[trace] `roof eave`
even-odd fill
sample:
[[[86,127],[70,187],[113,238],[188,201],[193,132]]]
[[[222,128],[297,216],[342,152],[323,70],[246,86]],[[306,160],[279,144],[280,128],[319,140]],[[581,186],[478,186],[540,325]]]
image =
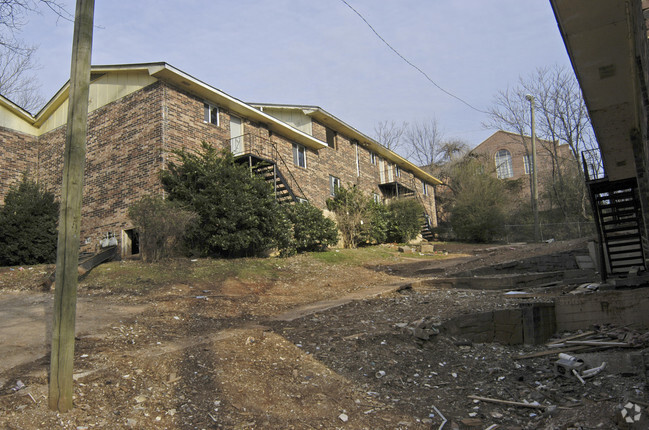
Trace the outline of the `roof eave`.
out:
[[[361,144],[384,158],[393,162],[402,168],[411,171],[417,177],[431,184],[436,185],[442,184],[442,181],[429,174],[422,169],[382,145],[370,137],[359,131],[320,107],[312,105],[292,105],[278,104],[256,103],[250,103],[252,106],[264,108],[287,109],[301,109],[307,115],[326,125],[329,125],[338,128],[342,127],[347,135]]]

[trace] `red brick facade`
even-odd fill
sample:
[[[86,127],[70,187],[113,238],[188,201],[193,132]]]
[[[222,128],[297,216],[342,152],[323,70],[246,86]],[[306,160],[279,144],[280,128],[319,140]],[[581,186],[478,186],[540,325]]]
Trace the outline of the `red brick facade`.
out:
[[[23,173],[28,172],[33,174],[37,168],[38,155],[37,144],[37,139],[33,136],[0,127],[0,203],[4,202],[4,198],[10,187],[20,181]]]
[[[227,108],[211,100],[207,100],[164,80],[158,81],[93,111],[89,115],[81,236],[82,250],[93,251],[98,248],[100,240],[108,235],[113,235],[121,241],[124,237],[123,231],[132,228],[127,215],[128,207],[147,193],[162,193],[159,175],[174,150],[182,148],[198,149],[203,141],[229,150],[231,118],[235,115],[242,120],[246,152],[258,153],[269,159],[281,158],[282,162],[277,163],[284,176],[294,178],[307,199],[318,207],[324,209],[326,200],[330,197],[330,175],[336,176],[344,185],[355,184],[365,192],[381,196],[379,163],[372,164],[369,149],[341,133],[336,134],[336,149],[318,144],[319,149],[306,148],[306,168],[298,166],[293,163],[293,141],[279,132],[270,130],[269,126],[239,113],[234,114]],[[62,177],[63,155],[65,140],[65,126],[61,126],[38,137],[34,137],[9,130],[0,130],[0,173],[2,180],[0,191],[0,203],[8,185],[18,180],[23,171],[31,170],[45,187],[59,194]],[[432,219],[436,223],[433,184],[428,185],[428,196],[423,195],[421,181],[410,172],[402,170],[401,178],[392,178],[404,184],[413,184]],[[212,103],[219,108],[219,124],[204,122],[204,106],[205,102]],[[326,127],[314,120],[312,137],[326,142]]]
[[[471,151],[472,154],[481,156],[484,161],[488,171],[498,176],[502,179],[514,180],[523,179],[521,190],[522,198],[530,198],[530,170],[526,170],[525,161],[525,156],[529,154],[529,166],[532,166],[531,147],[531,139],[528,135],[522,137],[518,134],[501,131],[497,131]],[[536,138],[536,158],[539,189],[541,193],[544,179],[552,175],[553,164],[549,149],[553,148],[553,143]],[[560,162],[574,159],[568,145],[558,145],[557,149]],[[503,158],[496,155],[500,151],[508,151],[511,161],[511,168],[502,166]],[[501,161],[501,169],[498,170],[497,161]],[[502,174],[510,172],[511,176]]]

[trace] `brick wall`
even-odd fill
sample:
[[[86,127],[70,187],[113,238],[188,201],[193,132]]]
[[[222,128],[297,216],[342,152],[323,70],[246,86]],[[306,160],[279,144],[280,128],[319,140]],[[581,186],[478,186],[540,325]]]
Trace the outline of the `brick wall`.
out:
[[[0,127],[0,205],[4,204],[4,198],[10,187],[21,180],[23,173],[29,171],[31,175],[36,175],[38,158],[37,139],[36,137]]]
[[[90,113],[88,120],[88,140],[84,178],[84,190],[81,233],[82,250],[95,251],[101,238],[110,233],[120,238],[122,229],[132,228],[127,216],[128,207],[146,194],[162,192],[158,174],[162,166],[162,115],[163,87],[158,84],[154,84]],[[60,197],[65,139],[65,125],[41,136],[39,140],[39,179]]]
[[[268,141],[274,143],[281,158],[310,201],[323,210],[330,195],[329,177],[334,174],[345,185],[354,184],[367,194],[375,193],[381,195],[379,165],[371,163],[370,150],[342,134],[336,134],[336,148],[325,147],[319,150],[306,149],[306,169],[293,164],[293,142],[281,135],[270,133],[266,125],[248,119],[219,106],[219,125],[204,122],[204,100],[172,85],[159,81],[90,113],[89,117],[81,233],[82,250],[91,251],[97,250],[100,240],[108,234],[113,234],[121,241],[122,230],[133,228],[127,216],[128,207],[146,194],[163,192],[158,174],[172,155],[171,151],[183,148],[197,151],[203,141],[224,149],[230,149],[230,128],[232,115],[239,116],[242,120],[247,152],[258,152],[268,159],[275,159]],[[29,168],[34,169],[38,180],[59,198],[61,188],[66,127],[62,126],[36,138],[5,130],[0,130],[3,146],[0,150],[2,185],[19,180],[21,172]],[[408,184],[415,183],[430,215],[435,213],[433,188],[429,185],[429,197],[421,194],[421,181],[414,179],[412,173],[403,170],[401,181]],[[326,142],[326,126],[314,121],[313,136]],[[356,164],[357,152],[359,171]]]

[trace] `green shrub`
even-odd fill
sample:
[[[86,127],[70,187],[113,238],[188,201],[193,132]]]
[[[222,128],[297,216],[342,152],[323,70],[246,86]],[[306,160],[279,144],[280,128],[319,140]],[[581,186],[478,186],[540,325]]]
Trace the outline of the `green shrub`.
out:
[[[250,173],[249,169],[236,163],[231,153],[227,151],[219,151],[207,143],[203,143],[201,152],[175,151],[179,163],[170,162],[167,170],[162,172],[162,181],[171,201],[178,201],[198,215],[198,221],[189,227],[186,237],[186,243],[192,254],[202,256],[214,256],[235,257],[260,255],[274,248],[283,249],[291,245],[291,225],[277,203],[270,185],[262,179]]]
[[[128,216],[132,221],[139,235],[140,252],[144,261],[155,261],[172,256],[182,242],[187,227],[190,223],[195,222],[197,218],[196,214],[182,209],[172,202],[165,200],[160,196],[149,196],[144,197],[130,207],[128,211]]]
[[[285,209],[288,219],[292,224],[294,248],[298,251],[320,251],[324,250],[329,246],[335,245],[338,241],[338,231],[334,221],[324,216],[321,210],[308,203],[301,203],[303,204],[287,205]]]
[[[422,222],[422,218],[424,210],[420,203],[413,199],[407,198],[403,199],[394,200],[388,205],[389,219],[387,233],[387,240],[391,242],[408,242],[417,237],[421,230]]]
[[[59,210],[59,204],[55,200],[53,193],[43,190],[25,174],[19,184],[10,188],[5,197],[4,206],[0,208],[0,265],[24,265],[44,263],[52,263],[56,261],[57,232],[57,225]]]
[[[381,203],[370,201],[367,216],[367,222],[364,226],[363,233],[363,240],[369,243],[374,243],[378,244],[387,242],[388,234],[388,229],[390,222],[390,212],[387,206]]]
[[[357,244],[362,240],[364,219],[367,217],[370,207],[369,203],[370,199],[357,188],[352,185],[348,187],[336,187],[334,197],[327,200],[327,208],[335,214],[337,226],[342,236],[344,248],[356,248]]]

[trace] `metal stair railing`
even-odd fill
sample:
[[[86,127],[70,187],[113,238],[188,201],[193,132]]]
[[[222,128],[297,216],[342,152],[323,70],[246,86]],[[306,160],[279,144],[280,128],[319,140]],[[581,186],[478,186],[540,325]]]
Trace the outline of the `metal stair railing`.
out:
[[[307,200],[305,194],[291,170],[279,151],[276,144],[269,139],[248,133],[228,140],[226,141],[230,142],[234,139],[239,139],[243,138],[243,152],[239,154],[235,154],[235,156],[244,155],[252,155],[259,159],[273,164],[276,176],[282,181],[294,201],[301,199]]]
[[[414,194],[414,196],[417,201],[421,206],[423,210],[423,214],[426,226],[431,235],[433,234],[433,227],[430,222],[431,218],[428,212],[422,196],[420,194],[419,190],[417,189],[416,178],[413,177],[410,184]]]

